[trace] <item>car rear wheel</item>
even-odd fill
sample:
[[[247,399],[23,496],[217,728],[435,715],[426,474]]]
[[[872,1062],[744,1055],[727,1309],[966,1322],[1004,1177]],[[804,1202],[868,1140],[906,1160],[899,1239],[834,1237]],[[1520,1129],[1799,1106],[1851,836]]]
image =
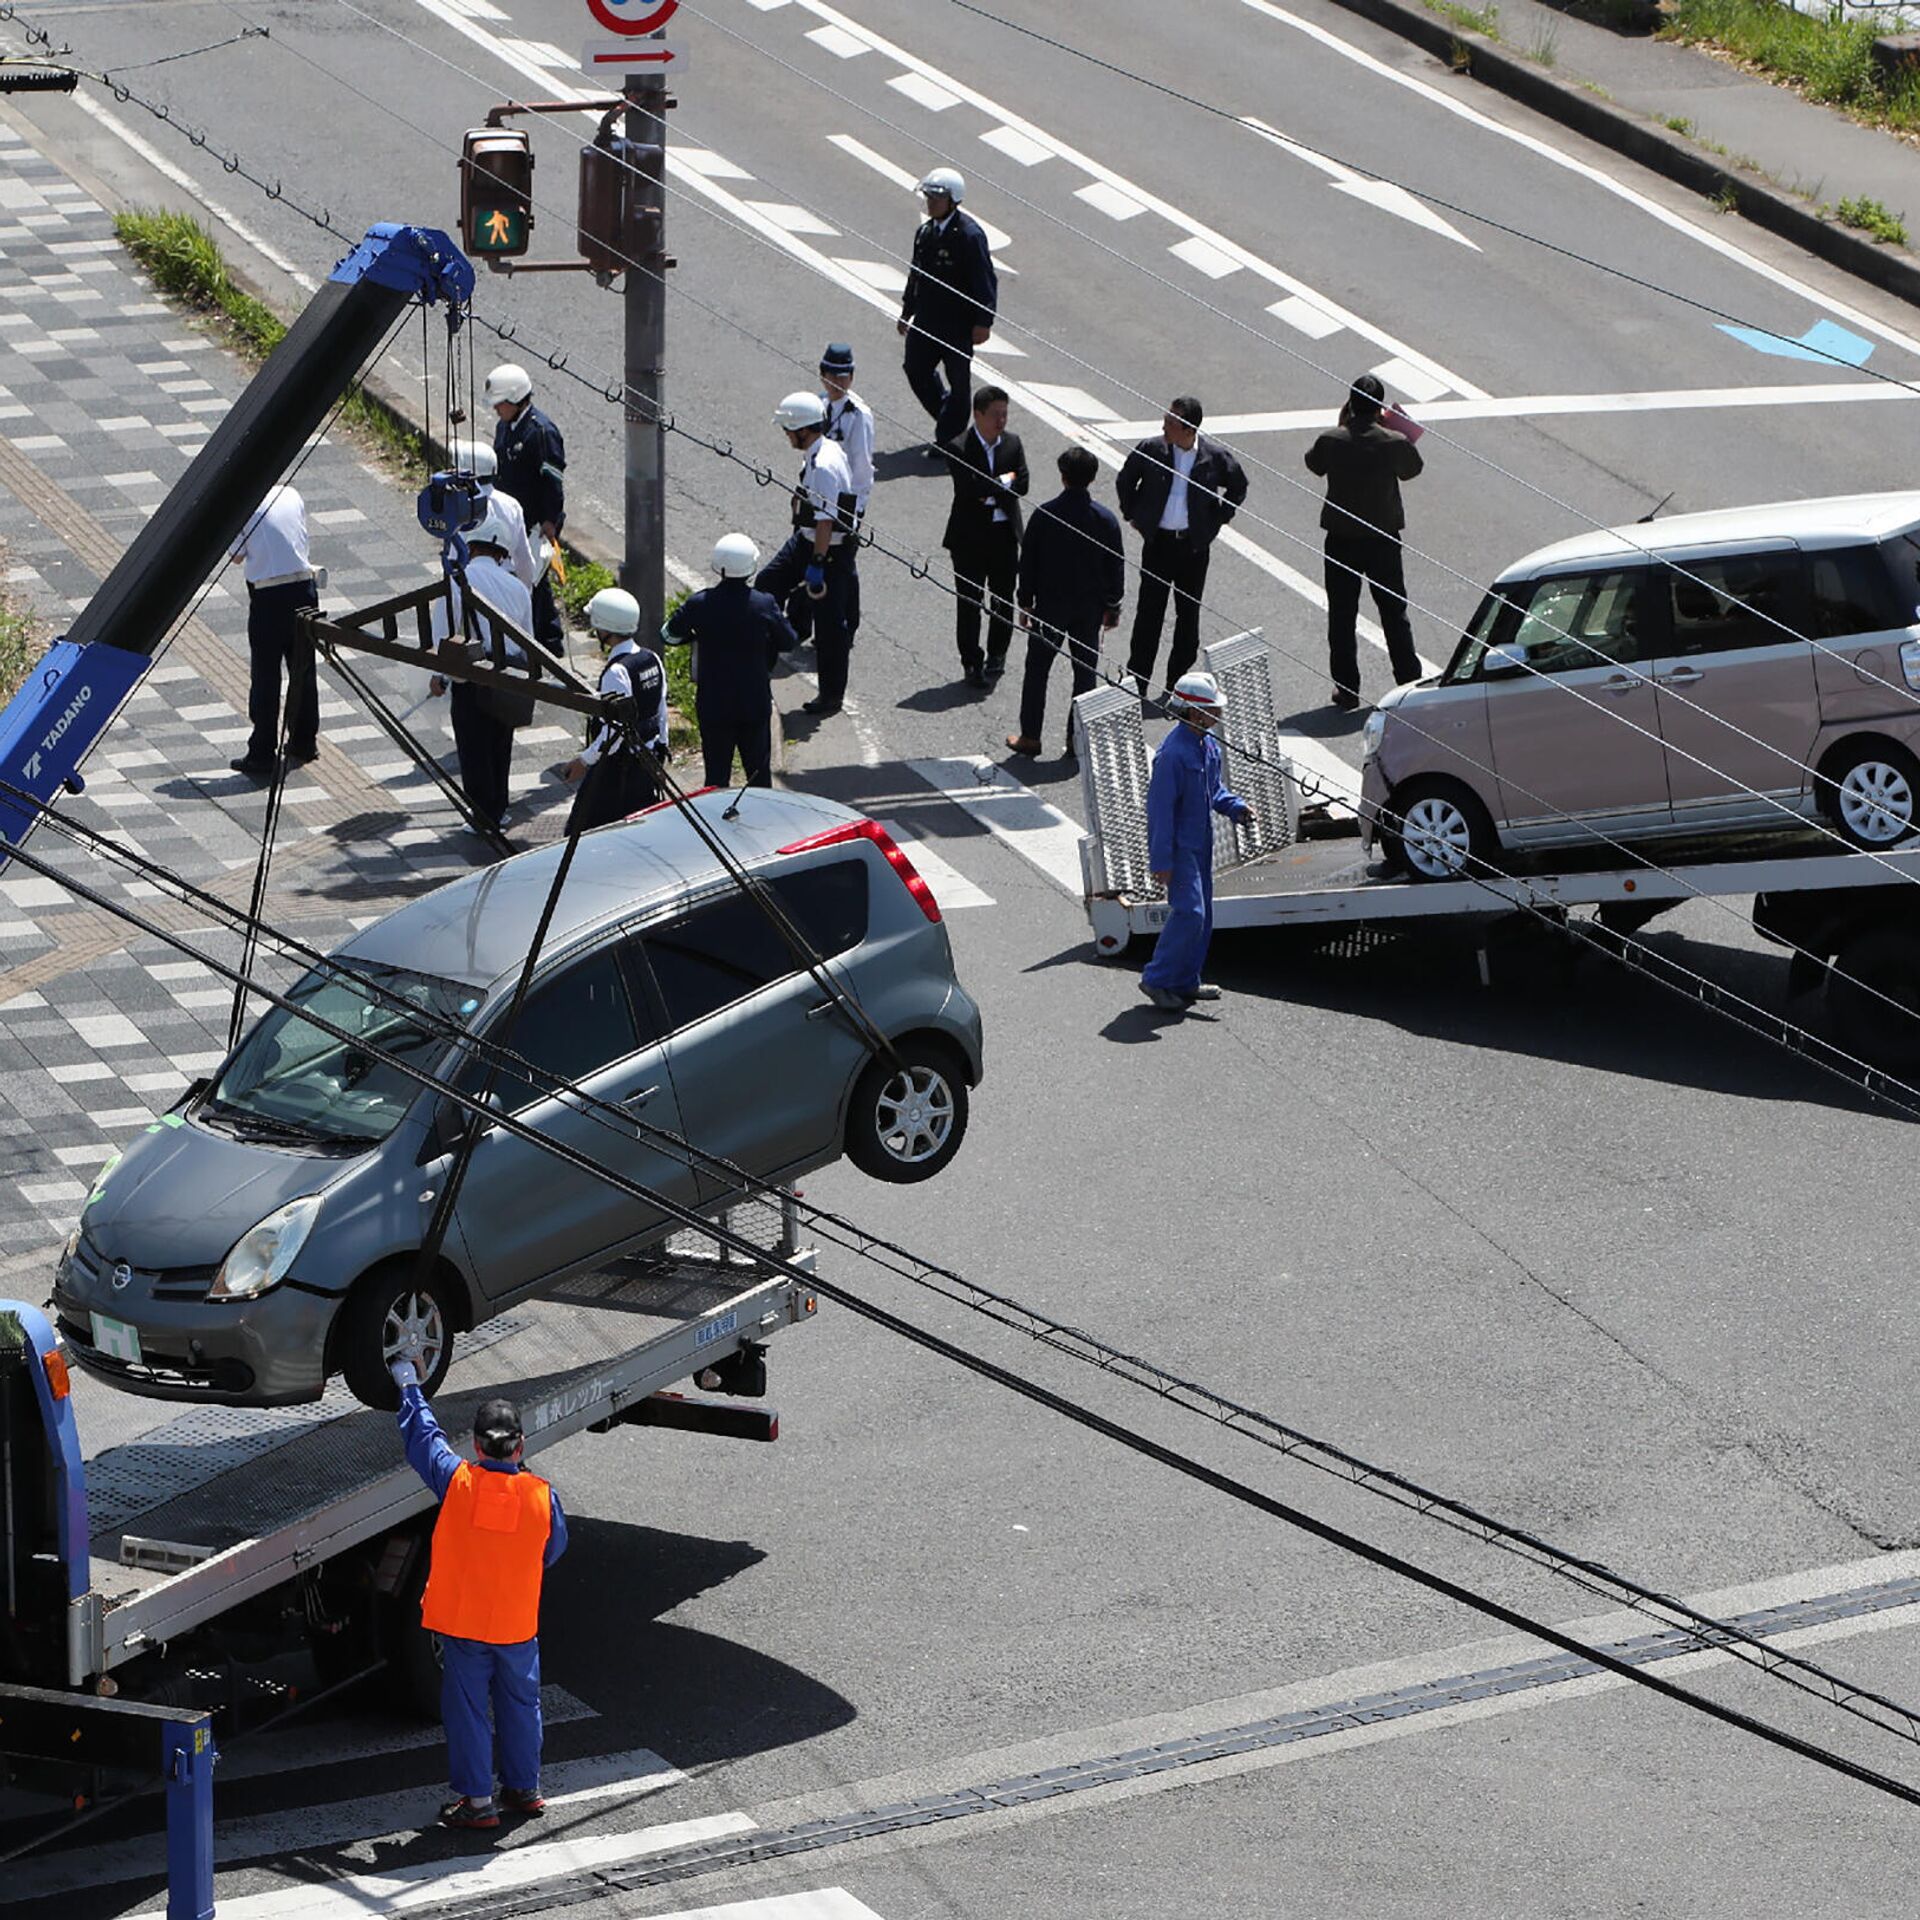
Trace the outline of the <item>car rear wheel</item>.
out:
[[[1831,1030],[1836,1043],[1855,1058],[1908,1078],[1920,1069],[1920,928],[1890,926],[1863,928],[1842,942],[1828,977],[1826,996]]]
[[[1826,770],[1821,793],[1825,809],[1842,836],[1854,846],[1869,850],[1883,849],[1903,841],[1920,828],[1920,764],[1902,747],[1887,741],[1863,741],[1844,751]]]
[[[366,1405],[392,1410],[398,1406],[398,1394],[389,1372],[396,1359],[413,1358],[424,1390],[431,1395],[443,1381],[452,1361],[455,1321],[451,1289],[441,1273],[419,1280],[411,1261],[402,1260],[362,1278],[349,1298],[345,1311],[341,1363],[348,1388]]]
[[[933,1177],[952,1160],[964,1136],[969,1119],[969,1092],[952,1053],[938,1043],[907,1037],[868,1065],[856,1083],[847,1130],[847,1155],[868,1176],[894,1183],[913,1183]]]
[[[1381,832],[1391,863],[1404,868],[1414,881],[1426,882],[1484,875],[1490,870],[1499,846],[1488,811],[1471,792],[1451,780],[1415,780],[1394,794],[1381,816]]]

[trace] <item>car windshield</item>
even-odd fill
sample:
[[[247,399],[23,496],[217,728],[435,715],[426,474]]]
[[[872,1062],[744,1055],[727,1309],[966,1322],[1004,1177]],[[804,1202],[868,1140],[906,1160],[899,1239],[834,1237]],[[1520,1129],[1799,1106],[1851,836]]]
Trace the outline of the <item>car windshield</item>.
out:
[[[1461,684],[1475,680],[1486,649],[1496,642],[1496,636],[1503,627],[1510,625],[1510,610],[1525,601],[1531,588],[1529,583],[1522,582],[1504,588],[1496,587],[1484,597],[1457,650],[1442,677],[1445,684]]]
[[[481,1002],[477,990],[387,965],[346,963],[306,975],[286,997],[314,1018],[277,1006],[253,1029],[197,1109],[200,1117],[222,1131],[345,1147],[377,1143],[389,1134],[419,1093],[419,1081],[395,1062],[430,1071],[447,1051],[446,1024],[463,1025]],[[409,1016],[409,1007],[429,1016],[431,1027]],[[315,1021],[355,1036],[344,1041]]]

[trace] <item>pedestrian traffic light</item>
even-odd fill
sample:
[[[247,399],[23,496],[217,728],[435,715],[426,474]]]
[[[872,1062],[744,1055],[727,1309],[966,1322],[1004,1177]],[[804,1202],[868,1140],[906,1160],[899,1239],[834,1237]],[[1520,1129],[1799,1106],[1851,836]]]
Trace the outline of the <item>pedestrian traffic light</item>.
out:
[[[661,257],[664,234],[660,179],[665,154],[660,146],[625,140],[603,129],[602,137],[582,150],[577,249],[594,273],[609,277],[633,267],[655,272],[674,263]]]
[[[468,253],[492,258],[517,257],[528,252],[533,224],[532,191],[533,152],[527,132],[499,126],[469,130],[465,135],[460,166],[462,238]]]

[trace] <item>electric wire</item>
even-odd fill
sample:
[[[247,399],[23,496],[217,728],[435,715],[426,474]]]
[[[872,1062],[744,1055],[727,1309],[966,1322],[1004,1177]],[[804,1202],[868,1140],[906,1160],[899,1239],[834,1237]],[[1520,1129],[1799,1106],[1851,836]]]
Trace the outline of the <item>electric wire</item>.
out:
[[[600,1163],[579,1150],[465,1093],[455,1083],[420,1068],[273,990],[259,987],[260,996],[330,1037],[458,1105],[467,1112],[605,1183],[762,1267],[942,1358],[1147,1459],[1370,1564],[1540,1640],[1711,1718],[1907,1804],[1920,1806],[1920,1789],[1809,1740],[1679,1684],[1297,1508],[868,1301],[842,1285],[830,1282]],[[98,907],[242,985],[245,975],[132,908],[67,877],[25,848],[15,848],[14,857]]]
[[[1913,1092],[1894,1077],[1712,983],[1698,973],[1658,959],[1639,942],[1609,943],[1591,923],[1561,919],[1535,901],[1516,903],[1543,921],[1617,960],[1621,960],[1748,1029],[1918,1118],[1920,1111],[1896,1096],[1900,1091]],[[771,468],[740,455],[729,442],[713,440],[682,424],[677,417],[617,380],[599,381],[572,368],[567,353],[539,348],[548,367],[598,392],[608,404],[650,406],[663,428],[746,469],[762,487],[778,483]],[[237,153],[222,154],[205,135],[183,127],[182,131],[196,145],[211,149],[229,172],[237,172],[348,246],[355,243],[324,208],[317,213],[286,195],[277,181],[270,184],[247,168]],[[1632,864],[1661,874],[1689,893],[1738,919],[1730,905],[1700,890],[1682,876],[1636,852],[1591,823],[1577,822],[1590,843],[1614,849]],[[961,598],[959,590],[933,576],[929,563],[886,547],[875,534],[863,532],[861,543],[907,567],[912,577],[929,581],[952,598]],[[1920,1017],[1920,1010],[1908,1007],[1881,989],[1829,965],[1825,956],[1795,946],[1791,949],[1830,971],[1831,975],[1848,978],[1865,993],[1908,1018]],[[516,324],[496,322],[476,313],[473,319],[508,344],[522,341]],[[169,112],[116,85],[116,97],[142,106],[164,122],[175,125]],[[1328,792],[1300,769],[1282,765],[1283,770],[1309,795]],[[1268,765],[1263,756],[1229,738],[1222,745],[1243,757]],[[1676,970],[1693,984],[1682,988],[1666,976]],[[1067,651],[1064,639],[1044,635],[1057,653]],[[1491,884],[1486,876],[1463,869],[1461,877]],[[1100,674],[1110,687],[1123,684],[1120,675]],[[1299,657],[1268,643],[1268,650],[1297,661]],[[1492,770],[1461,754],[1479,771],[1492,776]],[[1540,796],[1528,794],[1551,812],[1558,811]],[[1423,728],[1403,720],[1414,731],[1431,740]]]
[[[352,985],[433,1036],[468,1049],[492,1076],[503,1070],[566,1099],[602,1128],[623,1139],[635,1130],[688,1165],[719,1174],[760,1203],[788,1209],[820,1237],[891,1274],[1222,1426],[1227,1430],[1548,1571],[1595,1596],[1696,1634],[1703,1646],[1715,1646],[1821,1700],[1902,1737],[1920,1742],[1920,1714],[1676,1599],[1486,1514],[1141,1358],[867,1230],[799,1195],[579,1087],[495,1039],[433,1014],[344,962],[279,929],[261,930],[279,953]],[[231,924],[247,925],[252,916],[78,822],[48,809],[47,822],[67,837]],[[32,798],[0,779],[15,798]]]

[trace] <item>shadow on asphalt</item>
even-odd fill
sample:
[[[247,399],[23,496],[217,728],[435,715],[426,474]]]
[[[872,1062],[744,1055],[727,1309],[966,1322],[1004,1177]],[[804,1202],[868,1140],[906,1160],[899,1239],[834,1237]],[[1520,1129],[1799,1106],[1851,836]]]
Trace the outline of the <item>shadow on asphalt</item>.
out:
[[[1207,973],[1231,993],[1303,1005],[1395,1026],[1413,1035],[1747,1098],[1811,1102],[1848,1111],[1883,1111],[1865,1094],[1674,990],[1536,925],[1494,929],[1487,956],[1490,984],[1482,984],[1476,937],[1464,929],[1429,926],[1415,939],[1361,932],[1324,946],[1272,930],[1220,933],[1214,941]],[[1719,946],[1655,928],[1639,936],[1656,958],[1680,972],[1696,974],[1769,1014],[1788,1014],[1784,957]],[[1807,1025],[1812,1010],[1797,1003],[1790,1017]]]
[[[1323,740],[1351,737],[1359,734],[1368,716],[1368,709],[1344,710],[1325,704],[1321,704],[1282,717],[1278,723],[1281,727],[1306,737]]]

